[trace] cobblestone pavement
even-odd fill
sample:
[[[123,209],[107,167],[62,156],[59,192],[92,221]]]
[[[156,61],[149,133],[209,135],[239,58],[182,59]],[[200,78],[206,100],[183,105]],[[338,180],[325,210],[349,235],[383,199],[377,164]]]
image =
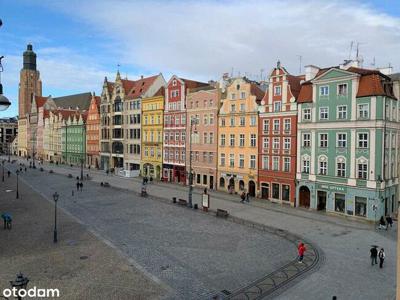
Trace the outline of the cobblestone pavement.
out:
[[[7,212],[13,217],[12,230],[4,230],[1,222],[0,235],[0,296],[5,288],[10,288],[9,280],[15,280],[17,273],[21,272],[30,279],[28,288],[55,288],[60,290],[60,299],[70,300],[151,299],[161,299],[168,291],[168,287],[160,282],[154,280],[139,270],[125,257],[99,239],[71,217],[58,210],[58,218],[59,240],[58,244],[53,244],[54,204],[45,200],[20,180],[19,185],[19,199],[16,199],[16,177],[13,173],[10,178],[5,175],[5,182],[0,182],[0,214]]]
[[[285,207],[258,200],[251,201],[251,205],[239,203],[238,197],[218,192],[211,192],[211,207],[227,209],[232,216],[281,229],[303,237],[317,245],[323,250],[325,257],[325,262],[317,271],[297,282],[292,287],[274,295],[280,299],[331,299],[334,295],[341,299],[395,299],[396,257],[396,231],[397,223],[390,231],[377,231],[372,224],[339,217],[335,217],[320,213]],[[161,183],[154,183],[148,187],[149,194],[169,198],[173,196],[187,198],[187,188],[171,184]],[[113,186],[136,191],[140,190],[140,180],[119,178],[115,176],[107,176],[100,172],[91,172],[94,182],[107,181]],[[387,255],[383,269],[371,266],[369,260],[369,251],[370,245],[377,245],[384,248]],[[70,173],[76,176],[80,173],[79,169],[66,167],[44,166],[64,175]],[[200,190],[195,188],[194,203],[200,203]]]
[[[60,206],[65,209],[125,253],[150,273],[173,288],[176,292],[169,295],[170,299],[195,299],[208,298],[222,290],[234,291],[249,284],[296,259],[296,246],[286,239],[266,231],[257,230],[241,224],[226,221],[207,214],[172,205],[164,200],[145,199],[129,191],[101,187],[98,183],[85,181],[82,193],[75,190],[75,179],[30,169],[20,177],[48,198],[56,191],[60,194]]]

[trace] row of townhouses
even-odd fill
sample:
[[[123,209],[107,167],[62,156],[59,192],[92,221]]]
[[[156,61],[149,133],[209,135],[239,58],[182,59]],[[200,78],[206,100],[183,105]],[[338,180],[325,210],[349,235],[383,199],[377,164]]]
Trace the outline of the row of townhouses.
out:
[[[342,65],[325,68],[306,66],[304,75],[291,75],[279,62],[270,72],[268,81],[261,84],[243,77],[230,77],[226,75],[218,82],[205,83],[173,76],[166,82],[162,74],[133,80],[123,79],[118,71],[114,82],[105,78],[100,96],[87,93],[56,98],[42,97],[40,76],[36,68],[36,55],[28,44],[21,73],[19,105],[18,155],[58,163],[79,164],[113,172],[125,177],[144,176],[175,183],[188,184],[188,174],[193,173],[194,185],[237,194],[245,192],[252,196],[283,204],[372,220],[396,212],[399,190],[400,104],[400,74],[388,74],[388,70],[373,70],[360,68],[357,61],[347,61]]]

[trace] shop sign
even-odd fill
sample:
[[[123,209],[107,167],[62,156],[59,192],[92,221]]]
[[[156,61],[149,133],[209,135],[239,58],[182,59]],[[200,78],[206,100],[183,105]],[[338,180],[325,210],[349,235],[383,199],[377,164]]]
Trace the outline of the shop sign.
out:
[[[342,186],[338,186],[323,184],[318,184],[316,185],[317,189],[322,189],[327,190],[333,192],[340,192],[345,193],[347,192],[347,188]]]

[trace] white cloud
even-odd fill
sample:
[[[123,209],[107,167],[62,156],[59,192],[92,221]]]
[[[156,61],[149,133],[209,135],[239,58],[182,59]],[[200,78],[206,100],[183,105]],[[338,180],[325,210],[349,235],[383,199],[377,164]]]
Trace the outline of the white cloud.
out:
[[[325,0],[303,1],[181,1],[96,1],[96,8],[92,2],[79,0],[79,10],[68,1],[68,7],[57,1],[56,7],[86,22],[104,36],[112,39],[116,56],[122,57],[122,63],[135,65],[143,69],[177,73],[181,75],[204,79],[215,78],[221,74],[234,68],[236,75],[239,70],[242,75],[246,72],[256,75],[260,74],[260,69],[270,70],[278,59],[294,73],[298,73],[299,65],[298,54],[303,56],[303,64],[314,64],[322,66],[337,65],[344,59],[348,58],[350,41],[360,41],[360,50],[364,60],[364,66],[369,68],[374,56],[378,65],[385,65],[390,62],[399,68],[398,55],[400,51],[400,19],[374,10],[358,1]]]

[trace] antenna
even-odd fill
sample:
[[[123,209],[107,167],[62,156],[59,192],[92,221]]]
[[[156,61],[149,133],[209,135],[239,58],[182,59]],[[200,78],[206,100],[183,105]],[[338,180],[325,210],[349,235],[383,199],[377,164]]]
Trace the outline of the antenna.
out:
[[[303,73],[302,72],[302,55],[297,55],[297,56],[299,60],[299,74]]]
[[[373,60],[371,64],[371,67],[372,65],[375,69],[376,61],[375,57],[374,55]]]
[[[357,41],[356,55],[356,59],[358,62],[359,54],[359,47],[360,43],[358,42]]]
[[[349,56],[349,60],[351,60],[351,57],[353,46],[354,41],[351,41],[350,46]]]
[[[231,77],[230,75],[231,79],[233,77],[234,69],[232,66],[231,71]]]

